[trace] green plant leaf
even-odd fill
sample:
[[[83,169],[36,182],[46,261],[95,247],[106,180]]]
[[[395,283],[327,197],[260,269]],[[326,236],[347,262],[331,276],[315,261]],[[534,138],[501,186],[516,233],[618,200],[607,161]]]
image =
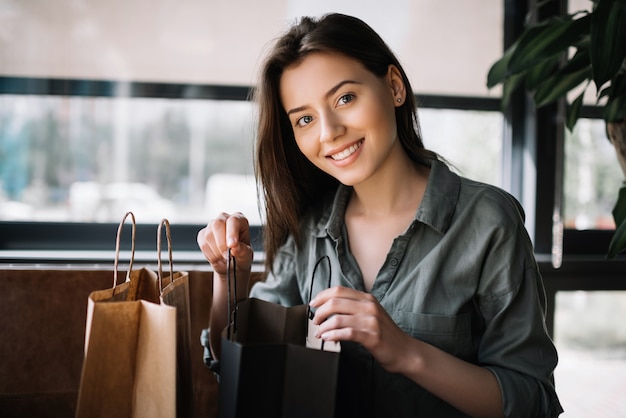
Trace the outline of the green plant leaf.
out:
[[[607,122],[618,122],[623,121],[626,117],[626,95],[617,96],[609,98],[604,108],[603,113],[603,119]]]
[[[626,187],[622,187],[619,192],[617,202],[613,210],[613,216],[617,227],[610,243],[607,255],[609,259],[614,257],[625,249],[626,249]]]
[[[610,96],[614,97],[626,95],[626,73],[618,73],[613,79],[611,83]]]
[[[541,107],[563,97],[571,90],[579,85],[591,76],[591,69],[587,67],[572,73],[567,73],[559,72],[557,73],[540,84],[534,96],[534,99],[537,107]]]
[[[617,201],[613,209],[612,214],[615,221],[616,225],[619,225],[626,221],[626,187],[622,187],[619,191]]]
[[[501,105],[503,109],[507,107],[513,94],[518,86],[522,83],[526,75],[524,72],[523,74],[519,74],[513,75],[506,79],[503,84],[503,89],[502,94]]]
[[[611,259],[626,249],[626,222],[622,222],[617,228],[610,242],[608,251],[606,257],[607,259]]]
[[[569,131],[572,132],[577,121],[579,117],[582,106],[585,88],[582,93],[577,97],[567,109],[567,113],[566,126]]]
[[[608,96],[608,100],[604,107],[603,119],[607,122],[623,121],[626,117],[626,73],[620,71],[612,80],[609,86],[600,93],[599,98],[606,96]]]
[[[626,55],[626,0],[598,0],[591,16],[590,30],[591,40],[591,61],[593,69],[593,78],[598,92],[606,82],[612,79],[619,69]]]
[[[563,68],[563,72],[571,73],[579,70],[585,67],[589,67],[591,65],[590,56],[590,50],[587,48],[582,48],[577,50],[573,57],[569,59]]]
[[[500,59],[495,62],[491,67],[488,73],[487,80],[487,86],[489,89],[505,81],[509,75],[508,68],[509,62],[514,49],[516,45],[515,44],[507,50]]]
[[[574,15],[569,15],[565,17],[554,17],[538,24],[526,28],[516,43],[516,47],[512,54],[508,67],[510,72],[514,74],[525,71],[547,59],[561,55],[567,51],[568,47],[577,43],[588,33],[589,29],[590,15],[585,12],[583,16],[577,19],[573,19]]]
[[[602,98],[609,95],[610,91],[611,91],[611,87],[609,86],[610,87],[606,87],[597,95],[598,101]]]
[[[543,62],[536,65],[526,72],[525,83],[525,87],[528,91],[532,91],[536,89],[540,83],[544,81],[558,70],[559,66],[560,57],[556,56],[551,59],[547,59]]]

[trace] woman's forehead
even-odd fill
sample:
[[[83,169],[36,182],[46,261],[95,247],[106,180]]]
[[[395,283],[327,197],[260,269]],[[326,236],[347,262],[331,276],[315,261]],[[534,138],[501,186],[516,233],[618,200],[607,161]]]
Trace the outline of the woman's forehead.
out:
[[[287,95],[292,96],[296,96],[307,95],[311,93],[324,95],[340,82],[348,80],[360,82],[368,78],[373,76],[360,62],[352,58],[339,54],[320,52],[316,52],[308,55],[303,59],[297,63],[286,68],[283,72],[280,81],[280,94],[284,103]]]

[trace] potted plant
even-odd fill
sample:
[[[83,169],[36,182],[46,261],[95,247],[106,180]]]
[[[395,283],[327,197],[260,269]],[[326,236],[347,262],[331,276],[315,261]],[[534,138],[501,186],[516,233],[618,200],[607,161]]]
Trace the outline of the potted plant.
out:
[[[579,117],[585,91],[593,84],[596,88],[598,104],[603,107],[603,118],[606,124],[608,137],[615,148],[618,160],[626,179],[626,0],[591,0],[591,9],[532,23],[528,20],[520,36],[490,68],[486,84],[490,88],[502,84],[502,103],[504,108],[509,103],[512,93],[520,87],[533,95],[536,107],[541,107],[567,97],[571,91],[581,91],[567,107],[566,126],[571,132]],[[626,249],[626,187],[621,187],[613,213],[616,227],[606,257],[611,258]]]

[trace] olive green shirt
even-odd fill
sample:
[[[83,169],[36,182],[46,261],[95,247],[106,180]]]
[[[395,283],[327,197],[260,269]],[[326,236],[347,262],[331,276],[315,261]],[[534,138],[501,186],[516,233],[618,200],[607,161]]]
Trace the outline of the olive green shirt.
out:
[[[553,417],[562,412],[553,384],[553,371],[557,363],[557,353],[545,327],[545,294],[530,240],[524,226],[522,209],[516,200],[503,190],[458,176],[441,162],[433,160],[425,194],[413,220],[404,233],[395,239],[370,291],[402,330],[413,337],[431,344],[466,361],[486,367],[494,373],[502,390],[504,412],[507,417]],[[364,291],[364,285],[358,266],[349,249],[344,216],[352,189],[341,185],[333,200],[302,219],[303,241],[299,248],[290,237],[276,257],[273,271],[264,282],[256,283],[250,296],[289,306],[308,303],[313,270],[317,262],[325,256],[330,258],[330,271],[326,262],[318,264],[312,295],[329,286],[339,285]],[[342,343],[337,416],[410,417],[453,417],[466,416],[402,375],[386,372],[361,345],[353,343]]]

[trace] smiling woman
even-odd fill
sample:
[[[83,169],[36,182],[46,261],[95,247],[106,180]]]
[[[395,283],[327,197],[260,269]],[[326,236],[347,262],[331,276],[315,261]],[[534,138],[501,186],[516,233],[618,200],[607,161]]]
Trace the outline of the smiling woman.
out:
[[[391,65],[387,74],[379,78],[358,63],[343,56],[316,53],[309,56],[306,60],[286,70],[283,74],[280,85],[282,102],[292,123],[296,142],[303,153],[317,167],[346,184],[352,185],[365,180],[372,174],[361,164],[368,159],[373,166],[368,169],[376,171],[379,164],[393,164],[392,160],[371,161],[371,152],[376,152],[376,147],[389,148],[379,154],[385,156],[390,153],[394,146],[401,147],[397,137],[394,107],[402,105],[406,94],[399,69]],[[361,165],[351,164],[360,157]],[[351,179],[344,176],[356,176]]]
[[[624,289],[624,257],[607,263],[604,258],[614,226],[611,213],[617,189],[623,180],[602,123],[594,97],[585,100],[577,129],[565,138],[563,264],[558,270],[549,262],[553,236],[553,199],[559,163],[554,159],[560,150],[542,121],[559,124],[562,119],[553,108],[537,121],[522,96],[512,101],[513,108],[502,113],[499,89],[488,90],[485,84],[486,71],[515,37],[525,18],[528,0],[341,0],[263,0],[208,1],[144,0],[106,1],[66,0],[42,1],[0,0],[0,263],[10,267],[27,265],[88,266],[111,263],[111,240],[124,209],[120,204],[132,199],[138,214],[138,249],[148,263],[154,262],[153,222],[165,214],[172,220],[176,260],[199,270],[210,270],[195,242],[199,227],[222,212],[242,211],[250,223],[255,256],[253,270],[262,269],[265,258],[253,162],[254,120],[259,111],[251,100],[261,57],[269,51],[271,39],[299,16],[319,16],[332,10],[366,20],[398,55],[415,91],[420,125],[425,147],[446,157],[452,170],[469,178],[502,187],[520,199],[548,294],[546,322],[552,333],[555,291]],[[393,318],[409,335],[454,346],[450,330],[466,328],[465,317],[413,313],[406,305],[398,306]],[[603,395],[586,375],[557,378],[559,394],[576,385],[564,398],[592,404]],[[542,10],[560,8],[571,13],[593,6],[590,0],[555,0],[541,3]],[[336,158],[366,153],[367,143],[360,141],[346,148],[331,149]],[[341,242],[354,247],[375,242],[379,232],[366,229],[379,223],[368,222],[359,227],[370,234],[366,239]],[[372,265],[402,266],[407,253],[395,253],[387,260],[371,257]],[[305,159],[289,161],[294,172],[305,172],[314,166]],[[310,183],[311,206],[321,200],[316,184]],[[350,106],[353,91],[337,101]],[[576,416],[577,404],[571,402],[567,415]],[[289,156],[300,150],[295,142],[290,143]],[[574,371],[583,367],[578,360],[570,361]],[[475,240],[464,240],[467,249],[477,246]],[[425,256],[423,247],[415,248],[416,257]],[[581,388],[595,397],[582,399]],[[302,124],[313,121],[313,116],[304,116]],[[437,220],[447,213],[435,209]],[[417,327],[415,317],[428,326]],[[610,314],[604,323],[618,320]],[[440,277],[446,271],[433,268]]]
[[[554,417],[563,412],[554,389],[553,371],[557,360],[556,351],[545,329],[543,287],[519,203],[504,190],[455,175],[438,155],[424,148],[418,122],[415,96],[401,64],[378,34],[361,19],[333,12],[318,18],[303,17],[276,40],[263,63],[254,97],[259,109],[255,156],[256,172],[265,202],[264,246],[266,280],[254,283],[249,296],[291,307],[310,301],[317,338],[341,344],[341,359],[347,372],[339,377],[337,416],[486,416]],[[214,270],[209,340],[213,359],[221,357],[221,333],[229,320],[231,255],[236,261],[237,288],[249,288],[252,260],[249,222],[241,212],[223,213],[198,232],[197,243]],[[312,274],[323,257],[330,262],[319,266],[331,285],[313,296]]]
[[[413,161],[403,149],[396,124],[396,109],[405,102],[407,92],[401,72],[395,65],[389,65],[387,73],[380,77],[366,69],[360,62],[342,55],[319,52],[308,55],[305,60],[286,69],[282,74],[280,86],[282,102],[292,122],[295,140],[305,157],[321,170],[345,185],[353,186],[361,192],[355,194],[346,217],[352,252],[360,266],[366,290],[371,290],[377,273],[383,263],[385,253],[366,245],[368,236],[378,236],[378,243],[389,248],[394,238],[401,234],[419,206],[425,185],[426,175],[415,168]],[[404,176],[406,182],[389,184],[388,180]],[[402,187],[422,191],[415,196]],[[308,104],[292,108],[291,104],[301,102]],[[379,203],[374,206],[369,199]]]

